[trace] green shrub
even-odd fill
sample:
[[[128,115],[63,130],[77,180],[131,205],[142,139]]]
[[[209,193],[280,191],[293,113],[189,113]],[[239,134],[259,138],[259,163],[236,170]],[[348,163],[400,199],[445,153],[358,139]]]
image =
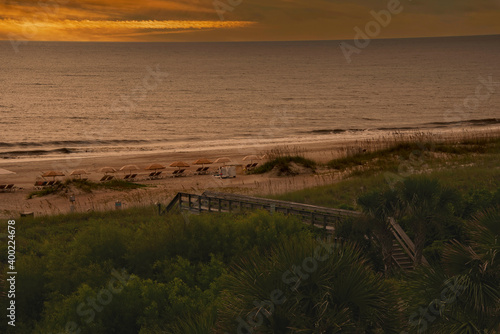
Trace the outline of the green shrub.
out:
[[[273,159],[254,169],[252,173],[256,174],[260,174],[264,173],[269,172],[274,169],[278,171],[278,175],[295,175],[296,173],[291,166],[291,162],[304,167],[304,168],[308,168],[314,171],[317,165],[315,161],[305,158],[301,156],[281,156]]]

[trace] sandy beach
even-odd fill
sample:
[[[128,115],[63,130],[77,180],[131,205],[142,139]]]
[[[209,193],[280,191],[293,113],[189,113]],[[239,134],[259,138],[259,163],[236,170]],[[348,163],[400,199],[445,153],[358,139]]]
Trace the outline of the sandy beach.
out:
[[[208,189],[262,195],[289,191],[306,187],[331,183],[339,178],[339,173],[327,170],[318,170],[316,174],[306,174],[293,177],[279,177],[266,174],[260,175],[239,175],[235,178],[221,179],[212,175],[221,164],[211,164],[209,175],[195,175],[194,173],[199,166],[193,165],[186,169],[186,177],[169,177],[176,168],[167,167],[161,179],[147,180],[150,171],[140,169],[136,182],[147,185],[147,187],[128,191],[100,190],[87,193],[75,189],[59,194],[27,199],[28,195],[35,190],[35,181],[40,179],[43,172],[50,170],[61,171],[67,175],[74,169],[84,169],[90,174],[86,176],[91,181],[98,182],[104,174],[97,171],[102,167],[109,166],[117,169],[128,164],[134,164],[143,169],[151,163],[160,163],[167,166],[176,161],[184,161],[190,164],[197,159],[204,158],[214,160],[220,157],[229,157],[233,163],[246,164],[242,159],[247,154],[263,154],[273,147],[263,146],[254,146],[243,149],[216,149],[204,151],[174,152],[164,153],[127,154],[82,158],[70,156],[64,158],[44,159],[14,159],[0,162],[0,168],[9,169],[17,174],[2,177],[2,183],[16,184],[16,191],[0,193],[0,218],[19,217],[21,212],[32,212],[36,215],[54,214],[70,212],[70,196],[75,196],[75,211],[81,211],[114,209],[116,202],[121,202],[123,207],[161,203],[166,204],[179,191],[200,193]],[[335,142],[304,144],[293,146],[294,150],[300,150],[304,156],[319,162],[326,162],[334,157],[338,148],[348,144],[342,141]],[[123,178],[124,172],[117,171],[115,178]],[[64,180],[70,176],[66,176],[57,179]]]
[[[199,166],[193,165],[186,169],[186,177],[169,177],[176,168],[170,167],[163,171],[163,178],[149,181],[147,177],[150,172],[144,169],[151,163],[159,163],[167,166],[176,161],[184,161],[190,164],[200,158],[216,159],[220,157],[229,157],[233,163],[246,164],[242,157],[251,154],[262,155],[277,146],[253,146],[244,148],[235,148],[215,149],[201,151],[137,153],[90,157],[77,157],[70,155],[64,158],[44,159],[16,159],[1,161],[0,168],[11,170],[17,174],[2,176],[0,183],[16,184],[16,191],[0,193],[0,218],[18,217],[22,213],[33,212],[36,216],[71,212],[70,196],[75,196],[74,211],[81,212],[114,209],[116,202],[120,202],[122,207],[143,206],[158,203],[166,204],[180,191],[200,194],[206,190],[213,190],[245,194],[262,195],[277,194],[310,187],[334,183],[343,177],[341,172],[321,167],[314,173],[306,173],[290,177],[277,176],[273,173],[240,175],[235,178],[222,179],[213,175],[220,164],[211,164],[209,175],[194,175]],[[83,169],[90,174],[85,177],[94,182],[98,182],[104,174],[97,171],[102,167],[110,166],[117,169],[128,164],[136,164],[141,169],[135,182],[148,186],[139,189],[120,191],[108,189],[95,190],[90,193],[71,188],[61,193],[28,199],[28,195],[36,190],[35,181],[40,179],[43,172],[50,170],[57,170],[69,175],[72,170]],[[321,142],[293,144],[288,145],[287,149],[320,163],[324,163],[339,156],[347,150],[363,149],[363,144],[376,146],[389,137],[380,137],[358,141],[344,138],[336,140]],[[498,133],[498,129],[482,129],[480,130],[468,130],[468,134]],[[462,131],[451,131],[446,134],[440,133],[442,137],[454,138],[461,136]],[[116,172],[115,178],[123,178],[125,172]],[[63,181],[70,176],[58,178]],[[408,136],[416,135],[409,131]]]

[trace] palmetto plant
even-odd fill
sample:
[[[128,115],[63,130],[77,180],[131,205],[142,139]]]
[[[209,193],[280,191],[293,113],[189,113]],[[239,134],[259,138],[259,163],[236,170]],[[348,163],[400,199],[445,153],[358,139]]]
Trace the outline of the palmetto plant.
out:
[[[392,257],[393,251],[393,245],[394,237],[389,220],[390,217],[394,218],[398,218],[400,211],[400,203],[396,192],[391,190],[387,190],[383,192],[376,191],[368,193],[358,198],[358,204],[362,207],[367,218],[359,220],[358,225],[361,225],[363,230],[371,232],[377,239],[381,247],[384,262],[385,272],[388,273],[392,267],[393,261]]]
[[[454,190],[443,187],[437,180],[431,179],[424,177],[412,177],[404,180],[397,190],[400,203],[408,219],[410,227],[414,234],[415,254],[415,264],[417,265],[421,263],[424,248],[427,236],[427,232],[431,226],[436,225],[448,218],[452,215],[454,209],[453,204],[457,199],[457,194]]]
[[[226,291],[222,297],[218,323],[218,332],[267,333],[396,333],[400,327],[396,300],[388,283],[380,276],[375,274],[355,246],[302,238],[284,242],[274,248],[271,254],[266,256],[262,255],[244,259],[225,280]]]
[[[482,213],[468,223],[471,239],[467,244],[456,241],[450,242],[444,249],[442,261],[442,268],[421,268],[415,274],[408,287],[411,305],[420,307],[429,312],[416,311],[409,319],[420,333],[454,333],[459,334],[478,333],[500,333],[500,268],[499,264],[500,236],[500,208]]]

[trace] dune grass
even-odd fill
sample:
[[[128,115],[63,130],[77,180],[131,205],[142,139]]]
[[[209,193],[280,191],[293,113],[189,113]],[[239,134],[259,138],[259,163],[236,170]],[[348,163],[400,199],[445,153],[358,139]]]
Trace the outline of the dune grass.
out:
[[[69,179],[63,183],[50,187],[32,192],[28,194],[27,199],[31,199],[35,197],[41,197],[64,192],[73,187],[80,190],[85,192],[90,193],[95,190],[104,189],[119,190],[131,190],[140,188],[147,187],[146,185],[117,179],[105,182],[100,183],[87,180],[73,179]]]
[[[253,174],[261,174],[275,170],[278,176],[290,176],[297,175],[298,171],[294,168],[293,164],[316,171],[317,163],[314,161],[304,157],[304,153],[298,147],[282,146],[278,146],[263,153],[267,157],[267,161],[250,172]]]
[[[358,175],[331,185],[304,189],[297,191],[275,196],[272,198],[283,200],[336,208],[357,210],[361,209],[356,205],[356,200],[359,196],[368,191],[387,189],[390,185],[386,175],[399,175],[382,172],[376,174]],[[457,189],[464,194],[464,198],[473,201],[475,198],[483,196],[489,198],[493,196],[500,196],[500,167],[497,165],[500,160],[500,155],[496,155],[489,157],[474,157],[475,164],[466,166],[462,165],[456,165],[449,168],[443,168],[436,170],[431,170],[420,173],[439,180],[443,185]],[[404,179],[402,175],[400,180]]]
[[[297,174],[292,165],[294,163],[303,167],[308,168],[314,171],[317,165],[315,161],[305,158],[301,156],[281,156],[268,161],[262,165],[258,167],[251,172],[254,174],[261,174],[275,170],[277,171],[278,175],[285,175],[289,176]]]
[[[396,167],[401,157],[409,157],[416,159],[434,154],[459,155],[496,154],[500,153],[500,136],[496,133],[487,133],[482,135],[463,133],[450,138],[439,138],[432,134],[420,133],[405,135],[395,134],[391,137],[376,141],[369,140],[355,143],[355,146],[340,149],[338,153],[342,157],[330,160],[327,164],[328,167],[333,169],[342,170],[349,168],[371,164],[370,169],[375,170],[387,169]]]
[[[64,184],[67,186],[73,186],[84,191],[90,192],[93,190],[103,189],[122,190],[130,190],[139,188],[148,187],[146,185],[118,179],[114,179],[110,181],[104,182],[94,182],[87,180],[81,180],[75,179],[73,180],[67,180]]]
[[[359,153],[348,157],[332,160],[328,166],[336,166],[343,171],[350,171],[349,176],[345,179],[335,184],[305,189],[275,196],[273,198],[316,205],[347,209],[358,209],[356,199],[362,194],[368,191],[384,189],[411,175],[418,174],[424,174],[439,180],[443,185],[455,188],[471,200],[483,196],[490,197],[500,190],[500,138],[469,139],[450,144],[434,145],[433,152],[422,152],[423,145],[415,143],[407,144],[396,144],[391,147],[372,152]],[[445,154],[434,154],[434,152],[448,152]],[[481,192],[489,193],[481,196]]]

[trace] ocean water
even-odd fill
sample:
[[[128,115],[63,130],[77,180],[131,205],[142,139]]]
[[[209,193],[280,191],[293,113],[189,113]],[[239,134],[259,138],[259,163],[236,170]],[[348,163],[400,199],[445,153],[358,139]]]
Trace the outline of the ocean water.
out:
[[[500,36],[375,40],[347,63],[336,41],[228,43],[79,43],[33,42],[21,46],[16,54],[9,42],[0,42],[0,159],[43,158],[69,154],[82,155],[142,151],[180,151],[200,148],[242,146],[255,144],[318,141],[346,136],[362,136],[407,129],[419,130],[493,126],[500,125],[500,84]]]

